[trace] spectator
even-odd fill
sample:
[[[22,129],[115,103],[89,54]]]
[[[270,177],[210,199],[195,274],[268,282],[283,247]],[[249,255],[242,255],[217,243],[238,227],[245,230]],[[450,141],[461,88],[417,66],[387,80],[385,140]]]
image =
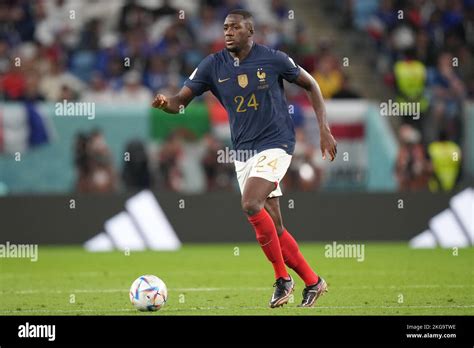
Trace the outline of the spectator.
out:
[[[125,161],[122,174],[122,178],[126,189],[128,190],[135,191],[151,187],[151,180],[147,153],[143,142],[139,140],[131,140],[126,147],[126,152],[130,159]]]
[[[333,95],[337,93],[341,90],[343,82],[343,78],[342,74],[338,68],[336,62],[334,58],[331,54],[326,54],[321,57],[318,65],[316,70],[313,74],[314,78],[318,81],[322,94],[325,99],[330,99]]]
[[[67,85],[62,85],[60,94],[58,100],[62,101],[65,100],[69,102],[77,101],[79,97],[78,94]]]
[[[43,45],[48,46],[56,41],[65,46],[71,48],[75,47],[79,43],[80,35],[80,29],[82,25],[83,16],[80,15],[80,3],[72,1],[60,0],[49,0],[51,1],[38,2],[38,11],[41,11],[39,16],[35,30],[35,39]],[[74,12],[74,19],[70,18],[72,9]]]
[[[347,74],[343,74],[343,77],[341,89],[336,93],[334,94],[332,98],[335,99],[358,99],[362,97],[357,93],[357,92],[353,90],[350,84],[350,80]]]
[[[151,45],[148,41],[147,33],[143,27],[137,27],[129,30],[123,34],[123,39],[118,43],[117,47],[118,53],[123,65],[128,68],[134,70],[142,71],[144,68],[152,49]]]
[[[0,90],[2,90],[4,94],[6,99],[14,101],[23,99],[25,94],[26,83],[26,79],[21,69],[15,67],[13,62],[12,62],[7,72],[2,76],[0,76]]]
[[[158,182],[161,183],[161,187],[167,189],[174,191],[180,191],[183,185],[183,179],[181,170],[179,166],[179,160],[183,155],[183,148],[178,133],[176,132],[170,134],[163,144],[158,156],[159,168],[159,178]]]
[[[124,103],[136,103],[144,105],[149,105],[151,102],[153,97],[151,93],[148,89],[141,85],[140,80],[140,74],[136,71],[130,71],[125,74],[124,79],[124,85],[122,89],[117,96],[117,102]]]
[[[40,93],[39,88],[39,74],[33,71],[26,76],[26,83],[25,87],[24,100],[32,102],[43,101],[45,100],[44,96]]]
[[[160,7],[153,11],[153,14],[156,20],[163,16],[175,16],[178,14],[178,10],[174,7],[171,5],[169,0],[163,0],[161,7]]]
[[[406,50],[404,59],[397,61],[394,66],[394,72],[397,94],[397,103],[418,103],[420,106],[420,117],[423,119],[428,107],[428,101],[425,95],[425,91],[427,75],[426,68],[423,63],[415,59],[415,50],[412,48]],[[403,120],[410,122],[420,130],[421,130],[421,122],[417,122],[413,117],[404,117]]]
[[[384,36],[394,28],[398,19],[396,11],[394,7],[393,0],[381,0],[380,3],[379,8],[375,11],[373,15],[369,17],[366,29],[368,33],[371,37],[376,43],[379,48],[383,44]]]
[[[54,102],[63,100],[61,98],[63,91],[64,86],[69,89],[74,93],[79,94],[85,87],[84,83],[72,74],[66,70],[65,64],[61,60],[57,62],[51,62],[50,67],[49,73],[42,77],[41,81],[39,86],[40,92],[48,101],[52,101]]]
[[[105,75],[107,79],[109,87],[115,92],[119,91],[123,86],[124,61],[117,56],[114,56],[107,59],[107,63]]]
[[[271,9],[274,14],[277,18],[279,20],[283,20],[288,19],[289,10],[285,1],[286,0],[272,0],[271,3]]]
[[[417,32],[416,37],[416,45],[415,43],[416,51],[416,59],[422,62],[425,66],[430,67],[435,65],[436,50],[433,43],[430,39],[427,30],[422,29]]]
[[[428,181],[430,174],[430,166],[423,146],[421,143],[421,135],[419,131],[407,124],[400,126],[399,133],[400,147],[396,162],[396,176],[400,190],[405,191],[415,191],[427,188]]]
[[[139,4],[139,2],[134,0],[127,0],[125,5],[122,8],[120,15],[119,23],[118,28],[123,34],[131,29],[142,27],[146,27],[152,23],[153,17],[153,12],[149,11]]]
[[[433,175],[429,183],[430,191],[451,191],[455,185],[459,176],[461,165],[461,148],[456,143],[448,140],[447,131],[441,131],[440,133],[439,140],[431,143],[428,147],[428,153],[431,159],[433,170]]]
[[[315,70],[315,63],[317,59],[315,52],[315,48],[311,41],[307,30],[304,26],[300,26],[296,32],[296,36],[294,41],[289,48],[289,52],[295,52],[295,56],[294,60],[299,62],[299,65],[305,69],[305,70],[310,72]]]
[[[109,103],[113,101],[114,97],[114,93],[110,87],[108,86],[106,81],[104,77],[101,72],[96,71],[92,75],[91,79],[89,83],[89,87],[82,95],[82,101],[88,102]]]
[[[289,97],[290,113],[292,117],[295,130],[296,143],[292,161],[289,168],[283,184],[285,188],[289,190],[310,191],[317,189],[321,185],[322,172],[321,168],[315,161],[316,156],[315,146],[308,141],[305,125],[306,120],[302,109],[299,105],[297,101],[300,96],[297,89],[288,89]]]
[[[322,170],[320,166],[316,164],[313,160],[315,157],[315,148],[307,141],[303,128],[296,128],[296,142],[295,149],[291,163],[283,183],[284,189],[300,191],[313,191],[321,186]]]
[[[94,18],[85,24],[84,28],[81,33],[79,42],[78,47],[79,50],[92,51],[98,51],[99,49],[100,39],[103,33],[102,32],[101,22],[98,18]]]
[[[428,127],[430,142],[433,138],[432,134],[438,134],[442,125],[446,125],[449,138],[453,139],[459,143],[460,139],[461,117],[463,105],[463,100],[465,97],[465,87],[463,82],[457,75],[453,66],[453,57],[450,53],[444,52],[439,57],[437,67],[429,70],[429,86],[432,97],[432,114],[432,119]]]
[[[87,144],[88,138],[87,134],[81,132],[76,135],[74,146],[74,163],[76,170],[76,174],[79,183],[89,173],[90,169],[87,153]]]
[[[218,163],[219,151],[224,151],[224,145],[216,138],[210,134],[204,135],[204,141],[206,148],[201,162],[205,173],[207,185],[207,191],[222,190],[227,190],[231,189],[235,170],[233,163],[223,162],[225,163]]]
[[[8,41],[5,39],[0,37],[0,74],[4,74],[5,73],[9,70],[10,66],[11,58],[9,53],[10,49]]]
[[[256,37],[255,41],[266,46],[276,49],[280,48],[280,46],[283,42],[283,38],[281,34],[276,30],[276,26],[281,23],[276,22],[276,24],[273,20],[269,19],[259,23],[259,28]]]
[[[220,20],[216,18],[215,11],[212,7],[208,6],[203,6],[201,10],[201,15],[195,18],[193,22],[194,31],[200,34],[196,37],[198,43],[201,47],[205,47],[206,45],[210,45],[218,41],[223,41],[222,32],[222,24]]]
[[[149,68],[145,74],[144,81],[146,86],[152,91],[156,92],[168,85],[169,81],[169,73],[167,67],[168,65],[164,58],[156,54],[151,57],[150,61]]]
[[[117,190],[117,176],[112,164],[111,154],[101,130],[96,130],[91,132],[88,136],[84,134],[79,134],[76,139],[75,150],[75,160],[78,177],[76,185],[76,190],[81,193],[100,193],[113,192]]]

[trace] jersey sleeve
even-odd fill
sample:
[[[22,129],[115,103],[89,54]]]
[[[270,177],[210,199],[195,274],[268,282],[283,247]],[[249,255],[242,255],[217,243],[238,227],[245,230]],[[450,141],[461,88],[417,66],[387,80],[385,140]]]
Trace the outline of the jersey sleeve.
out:
[[[184,83],[184,85],[191,89],[195,96],[199,96],[210,89],[212,84],[212,70],[213,63],[212,65],[213,57],[209,56],[203,60],[188,78]]]
[[[289,82],[294,82],[300,74],[300,67],[285,53],[281,51],[276,51],[277,63],[278,70],[280,76]]]

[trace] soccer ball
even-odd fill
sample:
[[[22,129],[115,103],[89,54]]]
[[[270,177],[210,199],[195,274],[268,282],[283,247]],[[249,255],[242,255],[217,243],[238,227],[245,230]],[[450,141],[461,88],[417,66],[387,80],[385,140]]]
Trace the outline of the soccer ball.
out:
[[[130,290],[130,301],[139,311],[156,311],[163,307],[167,300],[167,288],[165,283],[159,278],[153,275],[143,275],[135,280],[132,284]]]

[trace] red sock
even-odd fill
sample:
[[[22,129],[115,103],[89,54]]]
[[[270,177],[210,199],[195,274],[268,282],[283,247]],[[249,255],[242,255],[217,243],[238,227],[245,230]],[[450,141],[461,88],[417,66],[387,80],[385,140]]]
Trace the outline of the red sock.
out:
[[[289,277],[283,258],[282,252],[276,229],[273,220],[266,210],[263,207],[262,210],[248,218],[249,222],[252,224],[255,230],[257,239],[267,258],[272,263],[275,273],[275,278],[277,279],[281,277],[288,279]]]
[[[281,236],[279,236],[279,239],[283,256],[285,263],[297,273],[305,283],[306,286],[313,285],[317,283],[319,279],[318,275],[314,272],[300,251],[297,243],[290,233],[285,229]]]

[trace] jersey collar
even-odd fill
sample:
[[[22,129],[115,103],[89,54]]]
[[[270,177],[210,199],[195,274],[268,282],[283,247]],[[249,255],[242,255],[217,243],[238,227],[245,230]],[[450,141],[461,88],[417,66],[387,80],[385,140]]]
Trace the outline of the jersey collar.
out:
[[[243,61],[244,62],[250,58],[253,54],[255,50],[255,48],[257,44],[254,41],[253,44],[248,54],[244,59],[240,61],[240,65]],[[234,59],[234,58],[226,48],[224,48],[229,58],[233,63]]]

